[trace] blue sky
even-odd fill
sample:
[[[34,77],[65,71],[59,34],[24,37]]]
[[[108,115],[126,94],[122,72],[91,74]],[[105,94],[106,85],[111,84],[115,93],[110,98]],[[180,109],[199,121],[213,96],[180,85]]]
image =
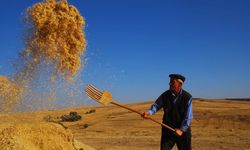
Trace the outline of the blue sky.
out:
[[[85,17],[86,23],[85,31],[88,44],[86,54],[88,63],[80,73],[81,78],[84,84],[91,83],[102,89],[108,90],[113,94],[114,98],[124,102],[131,102],[141,100],[149,100],[157,98],[160,94],[168,88],[169,76],[170,73],[179,73],[184,75],[187,79],[183,88],[188,91],[195,97],[209,98],[242,97],[250,97],[250,1],[246,0],[221,0],[217,1],[205,0],[185,0],[181,1],[155,0],[69,0],[68,2],[76,6],[80,12]],[[0,9],[0,17],[2,20],[0,26],[0,48],[1,52],[0,59],[0,75],[10,75],[14,72],[10,63],[17,57],[17,53],[23,48],[22,37],[24,27],[22,20],[23,14],[26,8],[39,1],[31,0],[26,0],[21,2],[16,0],[10,0],[1,2]]]

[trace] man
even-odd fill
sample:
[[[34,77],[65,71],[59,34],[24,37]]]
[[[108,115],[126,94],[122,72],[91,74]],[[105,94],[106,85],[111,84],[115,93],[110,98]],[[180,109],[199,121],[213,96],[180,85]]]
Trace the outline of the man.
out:
[[[168,90],[161,94],[155,102],[148,111],[143,113],[142,117],[147,118],[151,115],[152,115],[162,108],[163,108],[164,112],[163,119],[163,123],[175,129],[175,132],[172,131],[164,127],[162,127],[161,143],[161,150],[168,150],[172,149],[175,143],[176,143],[179,150],[191,150],[191,130],[190,126],[192,118],[192,96],[186,91],[182,89],[183,84],[185,80],[185,76],[178,74],[170,74],[169,90]]]

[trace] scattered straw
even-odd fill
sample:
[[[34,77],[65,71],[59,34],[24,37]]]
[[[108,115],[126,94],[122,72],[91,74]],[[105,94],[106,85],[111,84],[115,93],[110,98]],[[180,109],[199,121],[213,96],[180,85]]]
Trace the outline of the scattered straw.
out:
[[[47,74],[41,71],[47,70],[43,68],[50,68],[50,73],[46,73],[54,75],[50,78],[51,82],[55,80],[54,76],[58,76],[68,81],[72,81],[74,76],[78,73],[81,67],[81,56],[84,54],[86,46],[86,41],[84,31],[85,23],[84,19],[80,14],[76,7],[72,5],[68,5],[67,0],[44,0],[43,2],[37,3],[27,9],[25,20],[27,24],[27,31],[25,34],[25,49],[19,54],[23,65],[13,77],[13,81],[9,81],[6,77],[0,77],[0,111],[11,110],[21,97],[23,91],[30,94],[34,88],[29,86],[32,83],[39,83],[35,80],[38,76]],[[50,94],[52,98],[53,98],[55,94]]]
[[[22,88],[17,85],[14,83],[10,81],[5,77],[4,76],[0,76],[0,107],[0,111],[4,112],[9,111],[11,110],[16,103],[20,100],[22,93]]]
[[[75,75],[79,70],[81,66],[81,54],[85,53],[86,43],[85,36],[83,31],[85,24],[84,18],[80,15],[76,7],[69,5],[66,0],[57,1],[55,0],[45,0],[44,2],[38,3],[27,9],[27,14],[26,19],[28,24],[30,24],[31,29],[27,30],[29,31],[27,39],[27,46],[25,51],[26,57],[32,57],[33,63],[40,62],[44,60],[49,64],[55,65],[54,71],[59,74],[65,77],[70,77]]]

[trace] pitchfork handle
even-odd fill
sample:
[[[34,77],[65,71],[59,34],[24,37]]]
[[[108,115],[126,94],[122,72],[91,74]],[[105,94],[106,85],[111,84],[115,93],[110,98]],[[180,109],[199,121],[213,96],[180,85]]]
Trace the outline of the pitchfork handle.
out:
[[[138,111],[135,110],[123,105],[113,101],[110,103],[118,106],[129,110],[138,114],[142,116],[143,114]],[[146,118],[149,119],[154,122],[159,124],[173,131],[174,133],[175,130],[167,125],[156,120],[150,117]]]

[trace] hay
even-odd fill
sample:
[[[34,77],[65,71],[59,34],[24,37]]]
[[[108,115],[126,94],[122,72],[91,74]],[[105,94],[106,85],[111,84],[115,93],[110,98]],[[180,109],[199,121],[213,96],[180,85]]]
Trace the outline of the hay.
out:
[[[53,123],[43,123],[39,122],[41,123],[31,123],[33,124],[27,123],[18,124],[14,125],[14,124],[0,130],[0,149],[3,150],[11,150],[15,149],[30,150],[78,150],[82,149],[87,150],[93,150],[93,148],[79,142],[80,141],[75,140],[73,135],[70,130],[65,129],[61,126],[57,124]]]
[[[80,15],[76,7],[69,5],[66,0],[57,1],[55,0],[45,0],[44,2],[38,3],[27,9],[27,13],[26,20],[30,27],[28,35],[26,43],[27,43],[26,48],[24,52],[26,59],[31,60],[31,63],[39,63],[44,60],[49,64],[53,64],[55,73],[59,74],[66,78],[74,76],[79,70],[81,66],[81,55],[85,52],[86,44],[85,36],[83,31],[85,24],[84,18]]]
[[[20,87],[16,84],[13,82],[12,82],[7,78],[3,76],[0,76],[0,112],[7,112],[11,110],[14,106],[14,105],[18,103],[18,100],[20,100],[22,93],[23,92],[21,87]]]
[[[86,45],[86,41],[84,31],[85,23],[84,19],[80,14],[76,7],[72,5],[68,5],[67,0],[44,0],[43,2],[37,3],[27,9],[25,19],[27,27],[27,31],[25,34],[25,48],[20,53],[20,58],[21,62],[18,62],[19,67],[13,77],[13,81],[9,81],[6,76],[0,79],[0,111],[10,111],[18,102],[18,100],[34,99],[36,94],[32,95],[32,91],[36,88],[50,89],[48,99],[55,99],[55,92],[49,88],[49,84],[46,84],[47,87],[43,88],[43,82],[38,82],[40,76],[45,76],[49,74],[51,82],[55,82],[55,76],[67,81],[73,81],[73,77],[78,73],[81,68],[81,58],[85,51]],[[31,83],[36,83],[36,85],[32,87]],[[46,68],[51,68],[48,70],[44,69]],[[24,92],[25,94],[19,94]],[[21,97],[25,95],[25,98]],[[41,97],[40,95],[35,97]]]

